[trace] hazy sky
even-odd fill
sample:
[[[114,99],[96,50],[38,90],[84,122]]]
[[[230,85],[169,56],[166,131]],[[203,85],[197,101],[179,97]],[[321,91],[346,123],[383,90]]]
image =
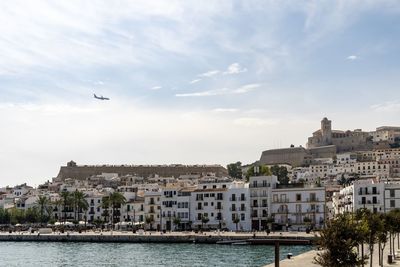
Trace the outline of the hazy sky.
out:
[[[306,144],[306,138],[320,126],[320,120],[325,116],[333,120],[334,129],[372,129],[384,125],[400,125],[400,1],[392,1],[191,1],[26,1],[4,0],[0,5],[0,186],[26,182],[36,185],[57,175],[60,166],[73,159],[79,164],[163,164],[178,163],[191,164],[216,163],[224,165],[239,160],[246,164],[257,160],[264,149]],[[93,93],[110,97],[112,101],[100,101],[93,98]]]

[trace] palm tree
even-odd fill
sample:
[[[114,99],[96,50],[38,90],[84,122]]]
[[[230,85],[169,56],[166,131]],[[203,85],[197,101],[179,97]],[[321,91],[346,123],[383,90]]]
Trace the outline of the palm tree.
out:
[[[64,218],[64,225],[66,221],[67,206],[68,207],[71,203],[71,196],[69,192],[68,191],[65,191],[61,192],[62,203],[64,215],[63,218],[64,216],[63,220]]]
[[[73,194],[73,198],[74,212],[75,216],[74,217],[75,221],[81,220],[80,219],[80,215],[82,211],[86,211],[87,210],[89,205],[88,204],[87,200],[86,200],[84,195],[83,192],[77,191],[76,190]]]
[[[101,207],[103,209],[103,213],[102,214],[104,218],[104,222],[109,222],[108,218],[109,216],[109,212],[108,210],[110,206],[110,196],[105,196],[102,198],[102,202]]]
[[[57,213],[57,219],[60,220],[60,207],[62,206],[63,202],[63,200],[62,199],[58,199],[54,201],[53,204],[55,206],[55,210]]]
[[[44,215],[45,211],[47,211],[48,206],[50,202],[48,198],[47,197],[42,195],[43,196],[39,196],[36,202],[36,205],[39,206],[40,212],[40,221],[42,225],[44,221]]]
[[[177,227],[178,229],[181,222],[181,218],[177,217],[174,217],[173,222],[173,223],[175,226],[175,231]]]
[[[239,217],[237,215],[233,221],[234,224],[235,222],[236,226],[236,231],[238,231],[238,224],[240,221]]]
[[[209,222],[209,218],[207,216],[203,216],[203,214],[201,219],[202,225],[202,230],[203,228],[203,224],[207,224]]]
[[[116,218],[119,218],[120,214],[119,213],[119,209],[122,207],[120,206],[126,203],[126,199],[123,194],[122,194],[118,192],[115,192],[110,195],[110,202],[112,210],[112,221],[113,225],[116,221]],[[117,212],[118,210],[118,214]]]
[[[146,216],[145,219],[146,224],[150,226],[150,230],[152,230],[152,223],[154,222],[154,218],[150,216]]]

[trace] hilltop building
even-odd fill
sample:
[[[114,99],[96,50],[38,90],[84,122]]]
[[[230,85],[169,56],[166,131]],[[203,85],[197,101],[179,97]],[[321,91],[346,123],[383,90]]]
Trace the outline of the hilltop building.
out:
[[[61,166],[57,179],[63,181],[67,178],[71,178],[79,180],[83,180],[92,176],[99,175],[103,173],[114,173],[119,176],[130,175],[135,175],[147,178],[148,177],[153,177],[157,175],[165,177],[178,177],[182,175],[190,175],[197,174],[202,175],[212,173],[219,177],[228,176],[227,169],[220,165],[184,165],[180,164],[166,165],[78,165],[73,161],[69,161],[66,166]]]

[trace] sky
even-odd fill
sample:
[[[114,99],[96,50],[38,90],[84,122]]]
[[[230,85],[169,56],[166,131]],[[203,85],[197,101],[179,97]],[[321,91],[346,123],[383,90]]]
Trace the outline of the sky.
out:
[[[322,117],[331,118],[334,129],[356,129],[371,130],[384,125],[399,125],[400,103],[400,1],[283,1],[253,0],[235,1],[140,1],[77,1],[30,1],[6,0],[0,2],[0,186],[24,183],[37,185],[56,176],[60,167],[72,159],[79,164],[226,164],[240,160],[244,165],[258,160],[263,150],[306,144],[307,137],[320,127]],[[111,101],[94,100],[93,93],[111,98]]]

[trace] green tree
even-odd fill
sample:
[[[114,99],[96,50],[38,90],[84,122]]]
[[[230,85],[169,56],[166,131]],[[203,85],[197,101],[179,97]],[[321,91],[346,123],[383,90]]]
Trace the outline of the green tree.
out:
[[[72,202],[71,199],[71,195],[68,191],[64,191],[59,195],[61,195],[63,210],[63,218],[65,224],[67,217],[67,211]]]
[[[242,179],[242,165],[240,161],[237,161],[239,162],[229,164],[228,163],[227,168],[229,176],[230,176],[237,179]]]
[[[317,255],[314,259],[316,263],[324,267],[347,267],[360,266],[365,263],[365,259],[359,256],[356,250],[362,237],[360,237],[360,229],[358,226],[358,222],[353,219],[352,215],[346,214],[342,214],[327,222],[327,226],[320,232],[319,244],[323,251],[317,253]]]
[[[122,194],[119,192],[113,192],[110,196],[110,204],[112,211],[112,222],[115,223],[119,221],[120,215],[120,209],[122,205],[126,203],[126,199],[123,194]]]
[[[45,217],[45,215],[49,215],[48,212],[48,208],[50,204],[50,199],[47,197],[43,195],[39,196],[35,204],[39,209],[40,217],[40,221],[42,225],[46,220],[45,220],[46,218],[48,222],[49,216]]]
[[[236,216],[233,221],[234,224],[235,222],[236,226],[236,231],[238,231],[238,223],[240,222],[240,218],[237,216]]]
[[[25,221],[29,223],[35,223],[40,221],[40,216],[39,211],[37,207],[31,207],[33,208],[28,208],[25,212]]]
[[[74,217],[75,221],[81,220],[79,219],[81,218],[80,214],[88,209],[88,203],[84,196],[83,192],[78,191],[76,190],[72,195],[74,211]]]
[[[175,229],[176,231],[177,227],[178,229],[181,222],[181,218],[177,217],[174,217],[173,222],[173,224],[175,225]]]
[[[278,181],[282,184],[288,184],[289,181],[287,168],[283,166],[282,166],[275,165],[271,167],[270,170],[273,175],[277,176]]]
[[[145,219],[146,226],[147,224],[150,228],[150,230],[153,230],[152,225],[154,221],[154,218],[150,216],[146,216]]]
[[[254,176],[264,175],[267,176],[272,175],[272,174],[268,166],[264,165],[259,166],[257,165],[254,165],[250,166],[246,173],[246,178],[248,181],[249,177]],[[258,169],[258,173],[256,173],[255,169]]]
[[[209,222],[209,218],[207,216],[203,216],[203,214],[201,218],[202,225],[202,229],[204,229],[203,225],[208,223]]]

